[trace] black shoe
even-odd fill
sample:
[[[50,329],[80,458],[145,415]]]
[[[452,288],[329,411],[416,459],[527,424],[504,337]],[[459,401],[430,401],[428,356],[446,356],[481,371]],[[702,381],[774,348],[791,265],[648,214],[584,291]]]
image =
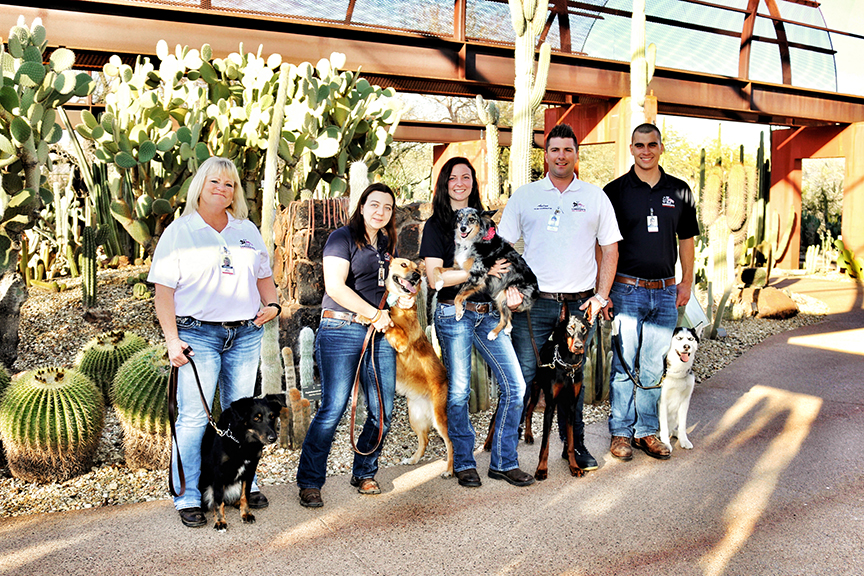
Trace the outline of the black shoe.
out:
[[[488,475],[491,478],[504,480],[515,486],[527,486],[532,484],[535,482],[535,478],[518,468],[516,468],[505,472],[497,471],[489,468]]]
[[[574,439],[575,448],[574,449],[574,454],[576,463],[583,471],[592,471],[598,469],[598,463],[594,457],[587,450],[584,445],[584,437],[581,436]],[[563,457],[566,457],[566,451]]]
[[[198,527],[206,525],[206,519],[202,510],[200,507],[192,507],[178,510],[181,521],[186,527]]]
[[[455,473],[456,476],[460,485],[466,487],[480,487],[482,484],[481,480],[475,468],[471,468]]]
[[[268,499],[260,492],[254,492],[250,494],[247,500],[247,503],[250,509],[260,509],[267,508],[269,504]]]

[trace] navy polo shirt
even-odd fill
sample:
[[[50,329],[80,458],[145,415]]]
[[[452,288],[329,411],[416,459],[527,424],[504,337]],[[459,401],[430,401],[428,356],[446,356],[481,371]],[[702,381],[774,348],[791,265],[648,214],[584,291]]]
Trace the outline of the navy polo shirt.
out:
[[[330,234],[323,250],[323,256],[334,256],[351,262],[345,284],[360,295],[364,300],[377,308],[385,294],[385,287],[378,285],[379,262],[383,262],[385,278],[388,273],[391,256],[386,250],[388,245],[388,240],[386,235],[383,231],[379,231],[377,249],[367,243],[363,249],[359,249],[349,227],[344,226],[337,229]],[[342,312],[352,312],[335,302],[325,291],[321,308]]]
[[[661,178],[653,188],[635,175],[635,168],[631,167],[629,172],[606,185],[604,189],[613,206],[623,240],[618,243],[618,273],[645,279],[657,279],[674,277],[678,251],[678,240],[691,238],[699,234],[699,227],[694,196],[688,184],[682,180],[669,175],[660,167]],[[648,216],[657,216],[658,232],[648,232]]]

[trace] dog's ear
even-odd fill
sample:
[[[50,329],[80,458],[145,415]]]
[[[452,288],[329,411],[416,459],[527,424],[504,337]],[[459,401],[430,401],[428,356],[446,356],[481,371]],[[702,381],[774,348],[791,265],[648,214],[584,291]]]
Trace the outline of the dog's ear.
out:
[[[698,343],[702,338],[706,326],[702,323],[700,322],[697,326],[693,328],[693,332],[695,337]]]
[[[425,259],[422,259],[417,262],[417,270],[422,276],[426,276]]]
[[[284,394],[268,394],[263,398],[271,405],[271,409],[278,412],[282,408],[287,406]]]
[[[490,218],[490,219],[494,217],[494,216],[497,212],[497,210],[484,210],[479,214],[483,217]]]

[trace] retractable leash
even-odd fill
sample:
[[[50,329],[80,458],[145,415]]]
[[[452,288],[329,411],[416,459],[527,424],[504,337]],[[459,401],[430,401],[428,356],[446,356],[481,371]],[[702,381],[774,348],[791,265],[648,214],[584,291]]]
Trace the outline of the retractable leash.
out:
[[[177,497],[185,493],[185,477],[176,436],[177,398],[179,375],[179,368],[172,365],[170,371],[168,389],[168,411],[172,440],[171,460],[173,461],[175,449],[177,456],[177,466],[180,483],[180,492],[175,491],[171,462],[169,464],[169,488],[171,495]],[[202,404],[209,423],[220,437],[227,437],[239,445],[239,441],[231,434],[230,430],[221,430],[213,419],[206,400],[195,363],[191,356],[192,348],[188,345],[183,351],[193,370]]]
[[[628,365],[624,359],[624,355],[620,344],[619,325],[618,323],[614,322],[614,316],[610,312],[610,320],[612,320],[612,332],[611,339],[625,372],[634,384],[634,391],[637,387],[644,390],[656,389],[662,387],[662,376],[660,382],[656,385],[647,387],[640,384]]]

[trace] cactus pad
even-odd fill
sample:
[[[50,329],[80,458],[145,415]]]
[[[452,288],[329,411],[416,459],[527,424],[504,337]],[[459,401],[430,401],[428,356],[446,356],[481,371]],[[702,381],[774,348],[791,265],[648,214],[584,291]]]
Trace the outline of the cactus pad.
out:
[[[96,336],[86,344],[79,353],[76,363],[78,370],[91,379],[103,392],[107,399],[115,375],[124,362],[136,353],[146,348],[148,344],[144,338],[132,332],[119,330],[102,333]]]
[[[102,395],[90,379],[76,370],[57,367],[44,367],[25,373],[10,385],[0,405],[0,431],[10,470],[15,478],[37,482],[62,482],[89,469],[100,438],[104,420],[104,406]]]

